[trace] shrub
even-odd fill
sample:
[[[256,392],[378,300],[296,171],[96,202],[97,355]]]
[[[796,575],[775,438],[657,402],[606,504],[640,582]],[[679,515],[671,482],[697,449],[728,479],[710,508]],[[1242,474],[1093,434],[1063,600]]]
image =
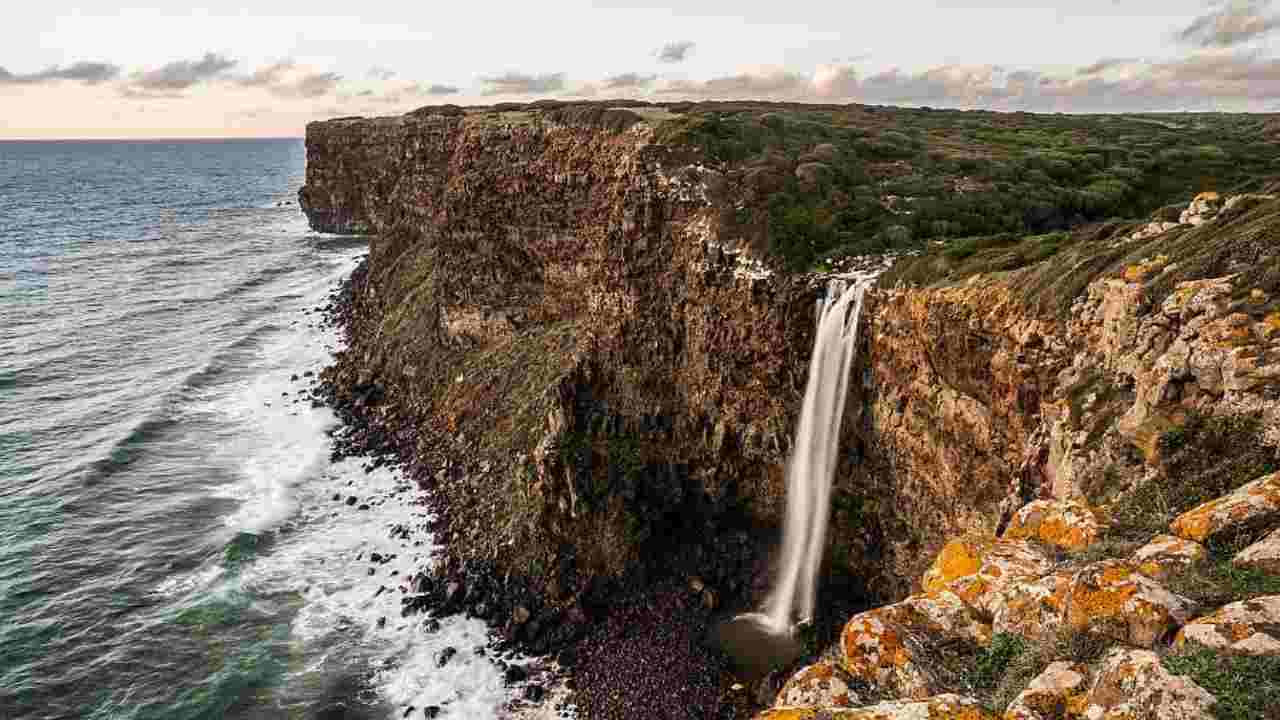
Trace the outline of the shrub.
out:
[[[1280,718],[1280,657],[1224,656],[1207,649],[1190,653],[1170,655],[1163,659],[1164,667],[1173,674],[1188,676],[1199,685],[1214,695],[1217,701],[1211,711],[1218,720],[1255,720]]]

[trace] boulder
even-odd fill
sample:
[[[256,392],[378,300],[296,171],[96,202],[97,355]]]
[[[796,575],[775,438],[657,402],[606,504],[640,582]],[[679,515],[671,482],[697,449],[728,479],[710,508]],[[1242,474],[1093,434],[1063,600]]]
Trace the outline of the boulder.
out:
[[[1063,570],[1032,580],[1023,580],[1011,584],[995,598],[992,628],[993,634],[1014,634],[1029,638],[1044,638],[1056,634],[1063,624],[1066,612],[1066,605],[1075,571]]]
[[[1094,512],[1083,504],[1070,500],[1037,500],[1020,509],[1012,518],[1003,536],[1012,539],[1036,539],[1048,545],[1071,551],[1082,550],[1096,541],[1103,528]]]
[[[1116,648],[1109,652],[1095,669],[1093,682],[1085,699],[1083,717],[1113,720],[1213,720],[1211,708],[1217,702],[1213,695],[1188,678],[1171,674],[1163,666],[1155,653],[1147,650]]]
[[[840,666],[827,662],[819,662],[808,666],[792,675],[779,692],[774,703],[775,707],[826,707],[837,708],[857,706],[861,704],[859,696],[851,689],[848,677]]]
[[[953,694],[941,694],[936,696],[914,701],[903,701],[885,702],[855,709],[845,708],[774,708],[756,716],[757,720],[993,720],[997,717],[975,699]]]
[[[1175,645],[1181,647],[1190,644],[1201,646],[1217,651],[1240,655],[1280,655],[1280,595],[1273,595],[1229,604],[1206,616],[1188,623],[1175,637]]]
[[[1025,541],[971,534],[961,537],[946,544],[922,578],[922,587],[927,592],[950,590],[971,606],[990,616],[995,614],[997,598],[1014,583],[1043,576],[1052,570],[1052,563],[1041,551]]]
[[[810,162],[799,165],[794,172],[803,187],[812,187],[817,185],[829,178],[832,172],[830,166],[824,163],[816,162]]]
[[[858,614],[849,620],[840,636],[841,665],[855,679],[868,683],[876,692],[893,697],[922,699],[951,688],[955,684],[954,669],[948,665],[949,658],[959,650],[989,644],[991,636],[990,626],[979,619],[969,606],[953,593],[942,591],[923,595],[914,595],[900,602]]]
[[[1246,548],[1236,555],[1233,560],[1234,565],[1241,568],[1257,570],[1274,574],[1280,574],[1280,527],[1261,540]]]
[[[1154,580],[1141,573],[1133,563],[1117,560],[1106,560],[1086,566],[1075,574],[1067,591],[1065,620],[1067,628],[1075,632],[1088,632],[1141,647],[1151,647],[1174,632],[1189,619],[1193,611],[1193,602],[1171,592]]]
[[[1144,575],[1159,581],[1163,581],[1189,568],[1207,557],[1207,550],[1198,543],[1171,535],[1159,535],[1132,555],[1131,560]]]
[[[1180,224],[1198,226],[1212,219],[1216,216],[1222,204],[1220,195],[1215,192],[1204,192],[1196,196],[1179,218]]]
[[[1181,515],[1172,522],[1171,528],[1175,535],[1202,543],[1228,531],[1234,531],[1280,523],[1280,473],[1273,473],[1257,479],[1243,486],[1232,493],[1201,505]]]
[[[1003,720],[1055,720],[1062,718],[1081,716],[1086,702],[1086,683],[1089,669],[1085,666],[1063,661],[1052,663],[1019,694],[1007,709]]]

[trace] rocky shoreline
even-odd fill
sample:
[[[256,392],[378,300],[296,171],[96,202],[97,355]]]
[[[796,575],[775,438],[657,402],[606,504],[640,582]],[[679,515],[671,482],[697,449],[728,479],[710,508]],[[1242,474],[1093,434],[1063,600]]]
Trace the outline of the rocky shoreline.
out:
[[[581,718],[673,717],[741,718],[768,706],[787,672],[814,658],[814,653],[747,686],[737,681],[729,659],[713,645],[710,634],[717,623],[750,606],[746,603],[761,592],[768,573],[764,564],[772,535],[755,539],[740,529],[696,550],[698,555],[721,555],[721,565],[733,568],[720,574],[721,588],[682,568],[650,568],[612,583],[592,583],[559,605],[548,604],[525,578],[501,575],[493,564],[463,559],[453,548],[449,495],[441,490],[450,469],[463,466],[448,461],[448,451],[422,452],[422,448],[451,447],[451,439],[430,436],[412,422],[396,422],[395,402],[352,352],[338,352],[334,364],[322,371],[312,393],[313,402],[329,405],[343,424],[333,436],[332,461],[354,456],[367,458],[366,469],[395,466],[417,486],[419,502],[430,508],[434,519],[430,529],[443,552],[431,567],[423,568],[402,587],[402,615],[424,613],[435,618],[461,614],[486,621],[494,636],[489,649],[496,661],[515,655],[539,657],[537,677],[530,679],[520,665],[504,666],[507,682],[521,685],[517,696],[526,710],[550,698],[549,689],[562,684]],[[866,605],[859,600],[865,592],[849,578],[823,588],[822,612],[811,633],[810,648],[824,647],[837,637],[843,617]],[[367,266],[362,262],[322,308],[325,320],[349,341],[353,326],[353,292],[364,280]]]

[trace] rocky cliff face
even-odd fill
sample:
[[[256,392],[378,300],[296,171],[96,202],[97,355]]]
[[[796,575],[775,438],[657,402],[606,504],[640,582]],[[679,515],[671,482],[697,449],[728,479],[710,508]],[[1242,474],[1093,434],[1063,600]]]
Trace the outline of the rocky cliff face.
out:
[[[415,475],[445,501],[443,536],[458,557],[527,580],[534,602],[572,609],[613,580],[692,575],[704,609],[749,602],[767,577],[766,553],[780,519],[788,443],[800,401],[822,277],[779,272],[765,229],[739,210],[753,198],[759,173],[710,164],[698,149],[660,140],[665,109],[572,108],[422,112],[398,118],[337,120],[308,126],[308,181],[299,198],[316,230],[373,233],[369,259],[353,280],[348,349],[328,375],[343,404],[356,409],[415,460]],[[1151,648],[1191,619],[1192,607],[1170,601],[1130,571],[1059,564],[1067,552],[1123,557],[1164,531],[1177,514],[1275,470],[1280,433],[1280,200],[1254,195],[1243,199],[1197,198],[1187,222],[1102,223],[1036,243],[1033,259],[973,272],[974,262],[934,251],[901,262],[867,301],[868,324],[845,421],[828,553],[831,572],[862,577],[874,597],[903,601],[871,625],[928,635],[942,625],[977,648],[990,644],[996,616],[1009,634],[1052,621],[1086,623],[1100,615],[1051,607],[1038,616],[1005,595],[1045,598],[1118,594],[1159,598],[1145,624],[1115,622],[1112,641]],[[927,699],[970,690],[918,662],[893,668],[850,649],[886,641],[853,637],[842,672],[872,700]],[[1153,550],[1139,560],[1162,568],[1177,562]],[[1267,520],[1231,537],[1253,543]],[[1149,658],[1112,658],[1119,672]]]

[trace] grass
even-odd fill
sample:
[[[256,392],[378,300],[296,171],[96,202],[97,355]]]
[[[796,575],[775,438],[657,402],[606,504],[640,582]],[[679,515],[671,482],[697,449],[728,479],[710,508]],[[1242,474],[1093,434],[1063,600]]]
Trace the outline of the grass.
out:
[[[1211,546],[1209,558],[1173,576],[1165,583],[1169,590],[1194,601],[1204,608],[1215,608],[1226,604],[1268,595],[1280,594],[1280,576],[1256,570],[1236,567],[1231,561],[1235,548],[1222,549]]]
[[[1110,642],[1091,633],[1064,631],[1039,639],[1028,639],[1015,635],[999,634],[994,637],[990,647],[979,653],[969,677],[974,692],[993,712],[1002,713],[1022,691],[1054,661],[1064,661],[1089,665],[1100,659],[1111,646]]]
[[[1277,450],[1262,444],[1262,421],[1256,414],[1213,417],[1193,414],[1181,425],[1166,431],[1159,440],[1160,456],[1164,461],[1160,476],[1144,483],[1114,504],[1111,511],[1112,525],[1108,533],[1119,537],[1144,538],[1168,531],[1170,522],[1179,515],[1203,503],[1224,495],[1278,468]]]
[[[1280,717],[1280,657],[1225,656],[1206,649],[1184,654],[1169,655],[1162,660],[1165,668],[1175,675],[1187,676],[1215,696],[1217,702],[1212,709],[1214,717],[1220,720],[1275,720]]]

